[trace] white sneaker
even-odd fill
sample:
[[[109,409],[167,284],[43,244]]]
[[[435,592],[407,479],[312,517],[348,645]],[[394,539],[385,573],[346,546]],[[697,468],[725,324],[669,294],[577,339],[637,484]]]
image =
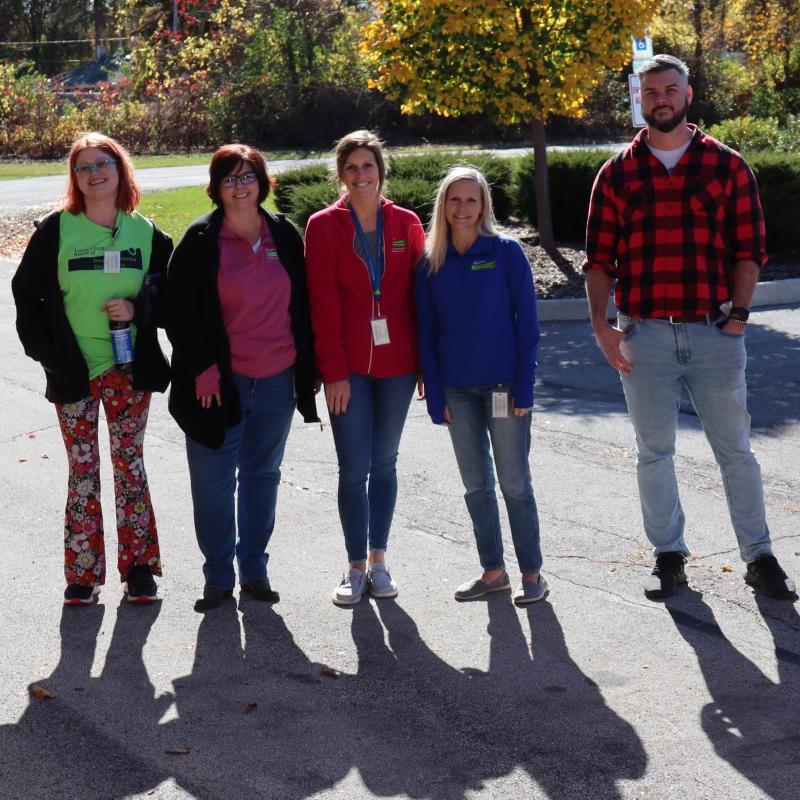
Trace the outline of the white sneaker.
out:
[[[376,562],[369,565],[367,575],[369,583],[369,591],[371,595],[376,598],[392,598],[398,596],[398,589],[397,585],[392,578],[384,562]]]
[[[332,597],[333,602],[338,605],[354,605],[360,601],[368,586],[368,582],[366,572],[352,568],[344,574],[341,582],[336,588]]]

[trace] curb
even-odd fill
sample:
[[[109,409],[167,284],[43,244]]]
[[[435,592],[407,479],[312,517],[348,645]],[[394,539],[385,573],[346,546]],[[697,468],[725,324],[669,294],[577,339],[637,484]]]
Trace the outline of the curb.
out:
[[[800,303],[800,277],[780,280],[763,282],[758,283],[753,298],[751,307],[778,306]],[[571,321],[589,321],[588,305],[585,298],[575,298],[573,299],[539,300],[537,303],[539,322]],[[608,318],[616,317],[617,312],[612,295],[609,300],[608,313]]]

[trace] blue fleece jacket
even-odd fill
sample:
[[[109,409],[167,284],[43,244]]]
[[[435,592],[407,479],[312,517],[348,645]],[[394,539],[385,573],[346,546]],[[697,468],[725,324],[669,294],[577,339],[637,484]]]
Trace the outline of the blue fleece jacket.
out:
[[[480,236],[467,252],[460,254],[449,244],[445,262],[436,274],[430,275],[427,259],[423,258],[418,264],[415,288],[421,365],[424,377],[428,411],[434,423],[444,422],[444,385],[465,386],[486,386],[513,383],[512,398],[516,408],[530,408],[533,404],[533,388],[537,349],[540,333],[531,267],[518,242],[511,238]]]

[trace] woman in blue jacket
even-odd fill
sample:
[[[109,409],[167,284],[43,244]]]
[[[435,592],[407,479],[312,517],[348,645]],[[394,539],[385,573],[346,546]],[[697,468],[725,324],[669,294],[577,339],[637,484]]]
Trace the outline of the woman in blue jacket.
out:
[[[435,424],[447,424],[465,491],[466,504],[471,517],[483,575],[458,587],[455,593],[456,600],[471,600],[511,587],[505,567],[494,476],[493,461],[507,510],[515,551],[522,574],[521,587],[514,593],[514,604],[523,605],[543,599],[548,587],[540,572],[542,562],[537,509],[533,493],[529,459],[534,376],[539,329],[531,267],[517,241],[499,234],[493,215],[490,190],[484,175],[472,167],[455,167],[439,184],[424,257],[420,262],[416,292],[421,361],[429,413]]]

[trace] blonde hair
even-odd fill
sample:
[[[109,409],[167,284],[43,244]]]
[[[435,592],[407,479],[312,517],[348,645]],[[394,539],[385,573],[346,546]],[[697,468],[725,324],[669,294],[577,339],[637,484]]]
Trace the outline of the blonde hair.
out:
[[[498,237],[500,232],[495,219],[492,205],[491,190],[483,173],[475,167],[467,166],[456,166],[451,168],[439,183],[431,219],[429,224],[425,252],[429,265],[429,274],[435,274],[445,261],[450,234],[450,228],[446,218],[446,204],[448,191],[455,182],[462,180],[471,180],[478,184],[481,191],[483,210],[479,224],[479,235]]]
[[[359,149],[368,149],[374,157],[378,168],[379,178],[378,195],[382,194],[386,180],[387,169],[383,152],[383,143],[374,132],[366,130],[359,130],[350,133],[341,138],[335,147],[335,161],[336,175],[341,189],[344,185],[343,177],[345,164],[352,153]]]

